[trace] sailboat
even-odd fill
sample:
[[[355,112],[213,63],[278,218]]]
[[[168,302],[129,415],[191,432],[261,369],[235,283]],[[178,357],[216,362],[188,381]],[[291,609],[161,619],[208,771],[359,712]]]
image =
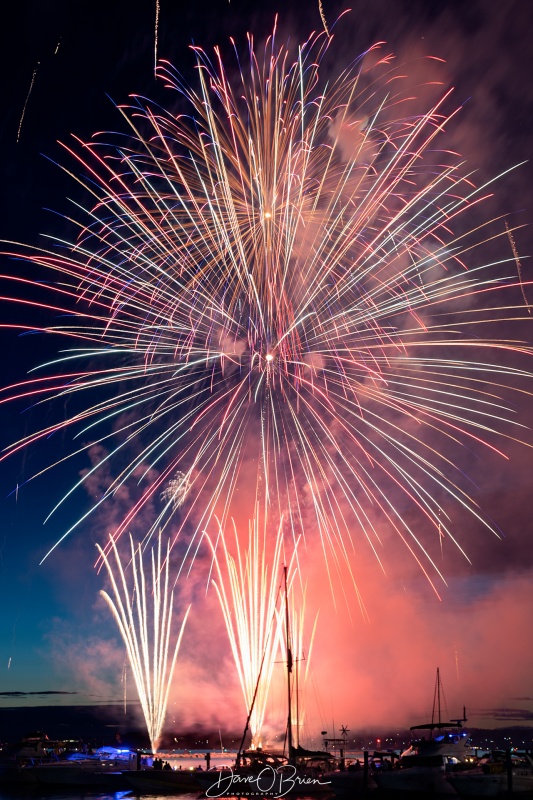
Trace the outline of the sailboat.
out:
[[[463,773],[451,774],[448,779],[458,795],[465,800],[477,800],[477,798],[501,798],[515,796],[522,798],[533,798],[533,757],[527,753],[513,753],[508,749],[506,752],[500,751],[493,752],[489,758],[484,759],[474,768]]]
[[[381,769],[377,770],[374,777],[379,789],[388,792],[425,794],[454,795],[455,791],[447,779],[448,772],[463,765],[469,752],[467,746],[469,735],[461,728],[466,719],[466,710],[463,706],[463,717],[445,722],[441,718],[441,709],[442,687],[439,667],[437,670],[431,722],[412,726],[411,731],[427,731],[428,735],[413,740],[408,749],[401,754],[395,768],[389,770]]]
[[[210,771],[195,776],[197,781],[205,792],[206,797],[215,798],[239,795],[267,796],[273,798],[292,796],[331,793],[330,781],[323,775],[332,769],[332,764],[335,760],[334,756],[324,751],[311,751],[294,744],[292,712],[292,689],[293,667],[288,599],[287,567],[284,566],[286,662],[287,682],[287,755],[265,751],[261,748],[250,750],[243,749],[255,698],[250,709],[234,768]],[[256,690],[261,677],[259,673]]]

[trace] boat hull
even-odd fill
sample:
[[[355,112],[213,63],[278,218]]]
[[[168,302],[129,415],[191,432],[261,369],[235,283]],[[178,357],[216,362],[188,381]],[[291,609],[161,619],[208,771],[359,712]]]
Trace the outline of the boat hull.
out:
[[[331,789],[334,794],[343,797],[350,797],[363,795],[368,791],[373,791],[377,789],[377,785],[371,773],[365,776],[363,769],[356,771],[345,770],[326,774],[324,779],[328,779],[330,782]]]
[[[128,786],[137,790],[163,793],[186,792],[197,792],[201,789],[196,778],[196,772],[187,770],[149,770],[131,771],[124,771],[122,775]]]
[[[473,798],[519,796],[533,798],[533,774],[529,773],[522,774],[513,772],[510,785],[507,773],[493,774],[482,774],[484,773],[458,775],[449,778],[450,783],[461,798]]]
[[[375,780],[379,789],[383,792],[407,795],[422,795],[427,794],[443,796],[453,796],[457,793],[447,779],[447,775],[444,766],[421,766],[378,772],[375,776]]]
[[[48,764],[33,766],[27,770],[34,778],[38,784],[54,786],[93,787],[103,787],[117,789],[122,788],[125,782],[122,778],[122,773],[116,770],[108,770],[83,767],[77,764]]]
[[[13,785],[37,785],[37,780],[30,767],[10,765],[0,765],[0,785],[6,784]]]

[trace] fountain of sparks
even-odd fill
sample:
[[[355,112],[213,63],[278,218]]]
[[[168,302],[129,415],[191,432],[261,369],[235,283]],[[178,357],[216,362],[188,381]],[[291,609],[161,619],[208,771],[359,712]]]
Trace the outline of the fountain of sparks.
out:
[[[140,544],[136,547],[130,538],[131,556],[125,568],[115,542],[111,537],[111,551],[114,556],[114,566],[109,554],[97,545],[102,560],[106,567],[113,590],[114,599],[103,589],[100,593],[112,612],[124,642],[153,752],[157,751],[164,724],[169,695],[179,649],[190,607],[185,612],[176,641],[172,648],[173,594],[169,581],[169,547],[167,543],[165,558],[162,557],[161,535],[151,552],[151,587],[147,586],[146,566]],[[132,584],[128,585],[125,571],[131,567]]]
[[[273,542],[268,540],[266,519],[261,526],[257,513],[249,527],[247,547],[243,547],[236,526],[233,521],[233,539],[230,543],[221,525],[215,543],[207,536],[212,551],[216,576],[212,581],[219,599],[247,712],[252,748],[262,746],[262,730],[274,664],[279,653],[284,624],[277,611],[277,605],[280,594],[280,568],[283,551],[283,530],[281,521]]]

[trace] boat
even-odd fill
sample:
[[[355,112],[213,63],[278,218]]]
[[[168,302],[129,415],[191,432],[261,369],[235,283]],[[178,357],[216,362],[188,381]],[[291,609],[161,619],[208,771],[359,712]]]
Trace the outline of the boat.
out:
[[[533,798],[533,759],[530,754],[526,753],[521,754],[501,751],[496,751],[486,760],[482,760],[477,767],[464,773],[452,774],[447,777],[455,792],[462,798],[499,798],[515,796]]]
[[[38,784],[50,786],[94,787],[103,787],[117,789],[123,788],[122,773],[116,767],[112,769],[99,766],[91,760],[84,762],[59,761],[55,763],[37,765],[26,769],[35,779]]]
[[[30,768],[36,764],[47,763],[56,758],[54,754],[53,742],[49,740],[47,735],[41,732],[33,732],[24,736],[21,741],[3,748],[0,761],[0,784],[35,785],[37,781]]]
[[[69,787],[95,787],[120,790],[127,785],[122,776],[122,771],[131,767],[137,757],[135,752],[126,748],[119,748],[103,747],[90,754],[88,753],[73,752],[51,760],[25,765],[21,770],[28,778],[40,785]]]
[[[413,726],[410,731],[427,731],[427,735],[414,739],[395,764],[382,765],[374,771],[375,782],[382,792],[410,795],[419,794],[455,795],[455,791],[448,777],[451,773],[468,768],[468,733],[461,728],[466,719],[466,711],[463,707],[463,717],[445,722],[441,720],[441,701],[442,689],[439,669],[437,669],[432,716],[431,722]]]
[[[284,567],[285,603],[285,618],[288,715],[287,713],[287,754],[264,751],[260,748],[247,750],[243,749],[253,709],[253,700],[249,711],[237,757],[234,765],[222,769],[216,768],[203,772],[197,772],[196,779],[208,798],[215,798],[233,796],[260,796],[274,798],[289,796],[331,794],[331,782],[327,776],[333,769],[336,758],[326,751],[311,751],[294,744],[292,727],[292,679],[293,661],[290,636],[288,602],[287,567]],[[260,671],[256,686],[256,694],[261,676]]]

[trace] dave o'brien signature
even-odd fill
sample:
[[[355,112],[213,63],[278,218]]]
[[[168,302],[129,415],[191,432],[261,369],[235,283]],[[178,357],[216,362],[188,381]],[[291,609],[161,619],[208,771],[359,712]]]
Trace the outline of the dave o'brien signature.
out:
[[[235,787],[239,785],[242,795],[243,789],[248,795],[265,794],[275,797],[283,797],[293,791],[295,787],[300,786],[320,785],[325,786],[329,785],[330,781],[322,781],[318,778],[296,774],[297,770],[293,765],[286,765],[280,769],[276,769],[270,766],[265,766],[260,772],[252,774],[235,774],[232,769],[220,773],[217,780],[206,790],[206,797],[215,798],[236,794]]]

